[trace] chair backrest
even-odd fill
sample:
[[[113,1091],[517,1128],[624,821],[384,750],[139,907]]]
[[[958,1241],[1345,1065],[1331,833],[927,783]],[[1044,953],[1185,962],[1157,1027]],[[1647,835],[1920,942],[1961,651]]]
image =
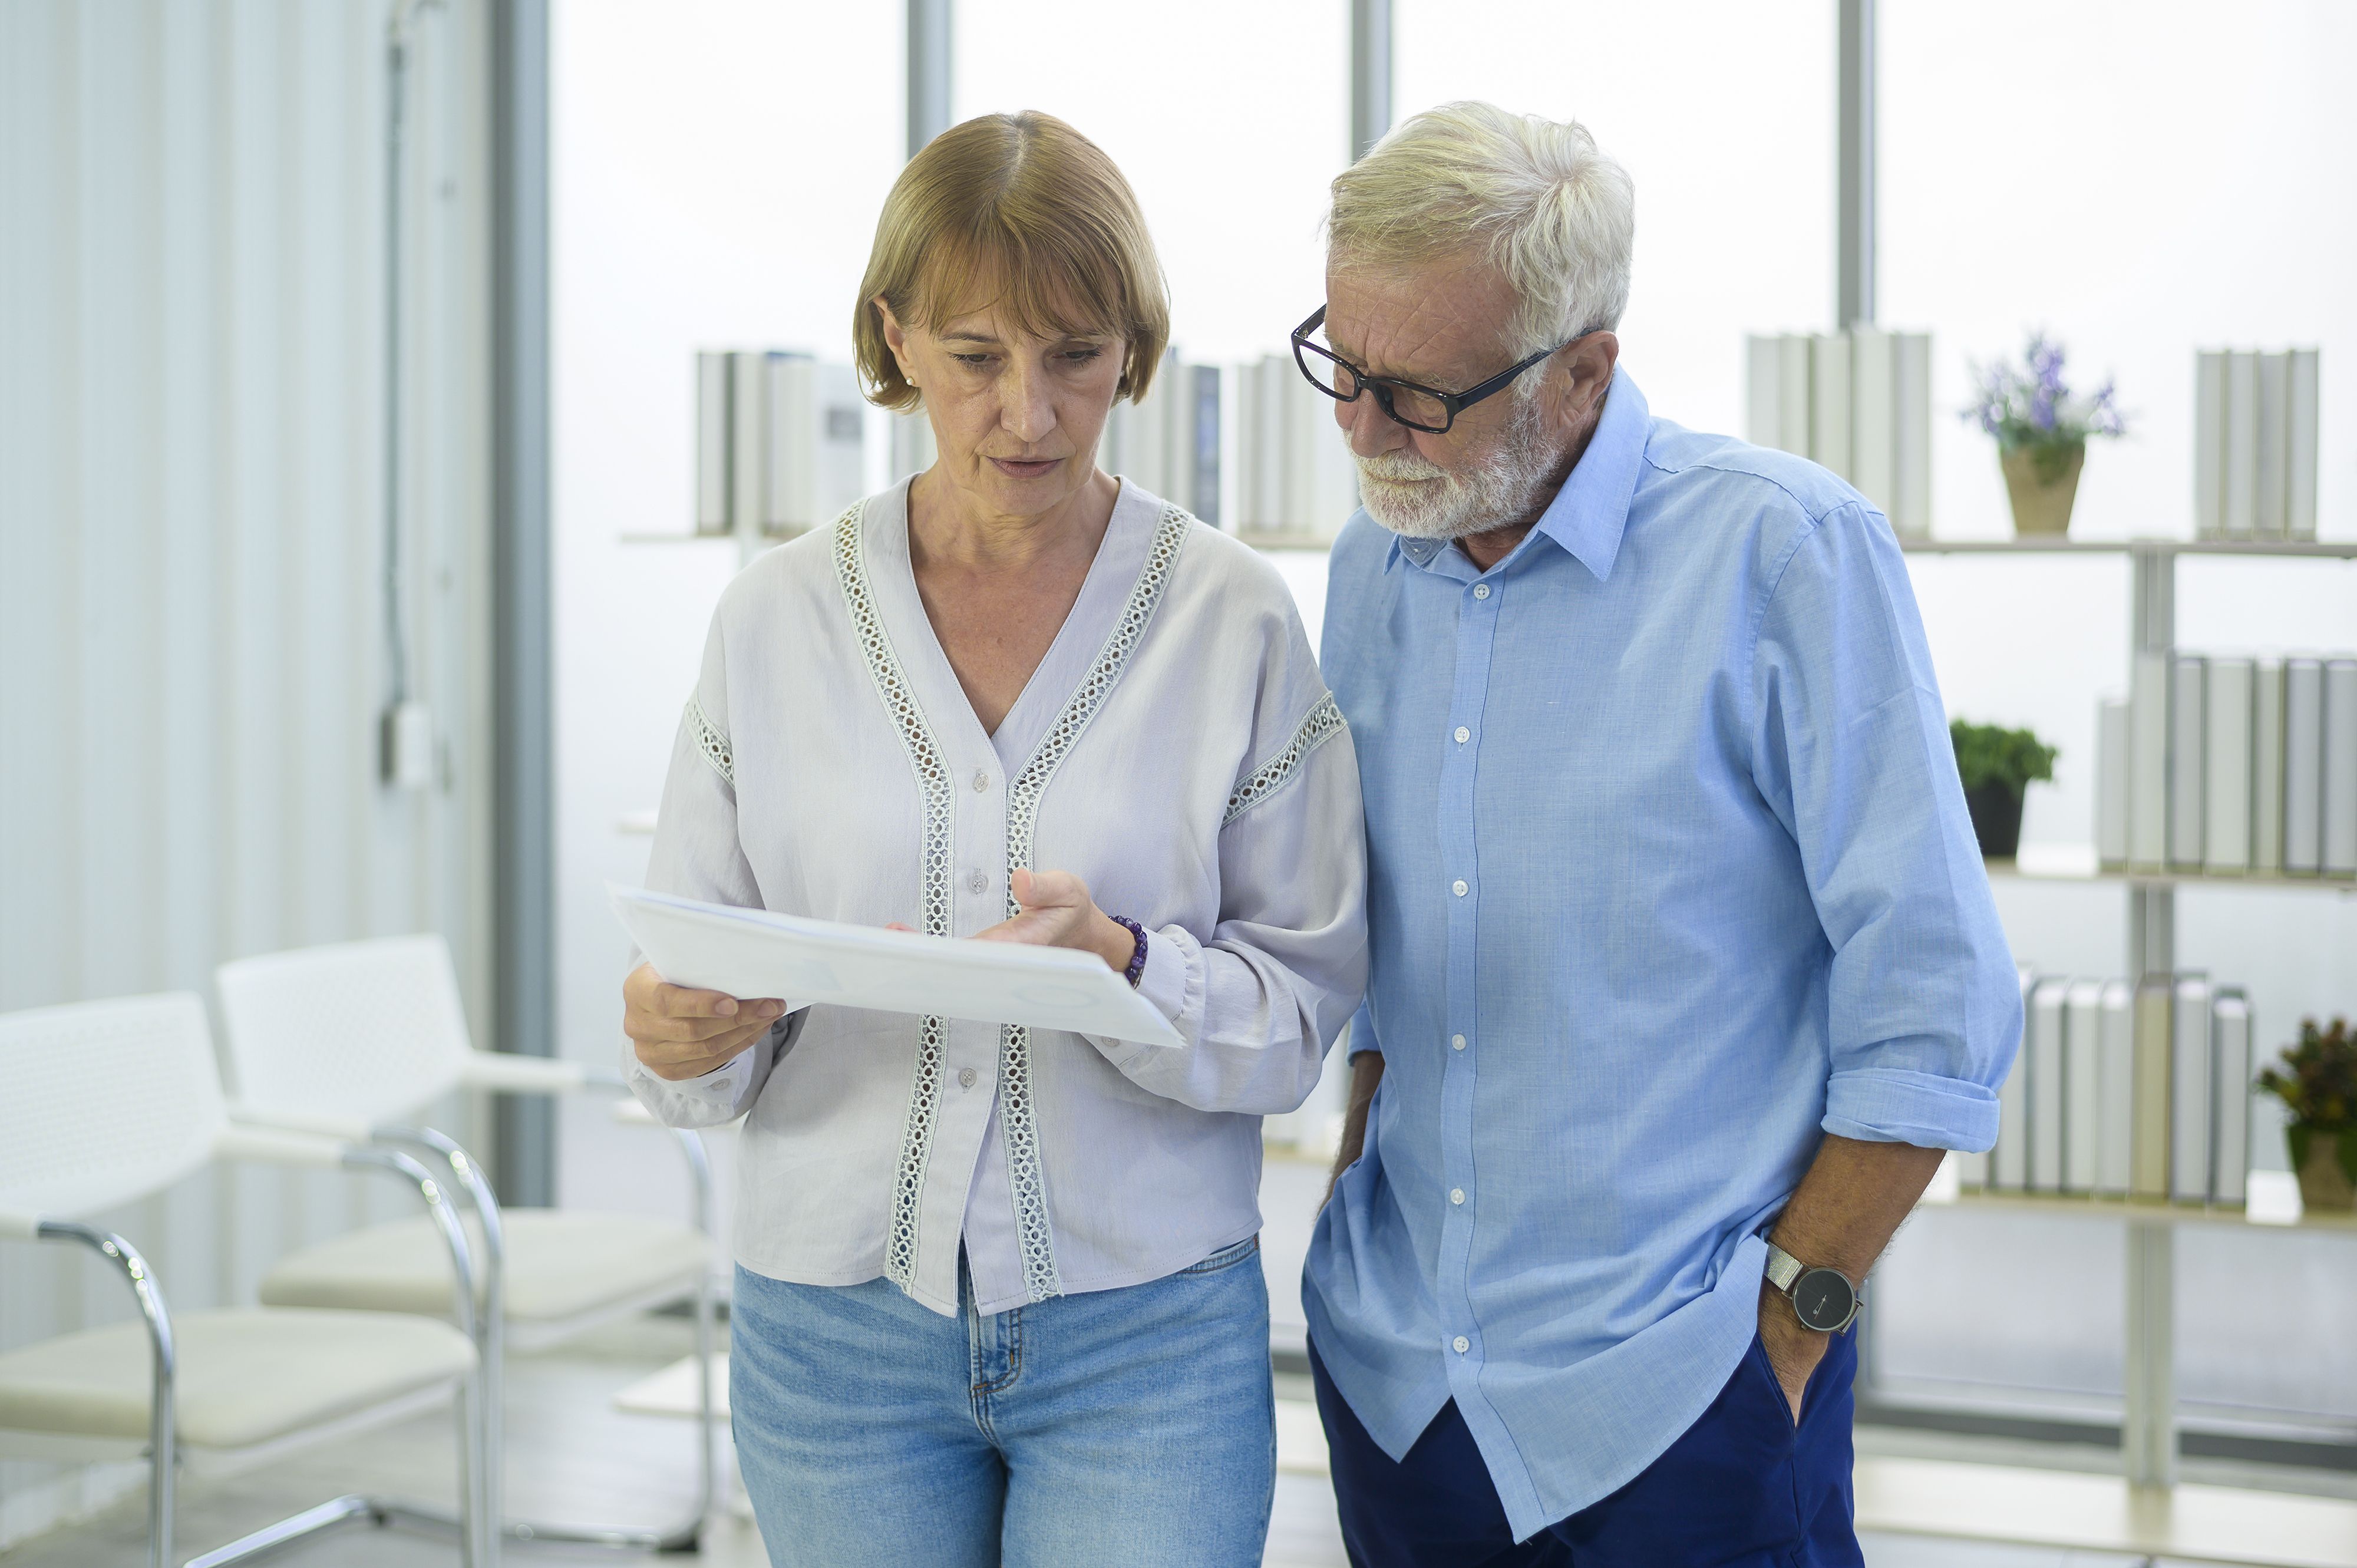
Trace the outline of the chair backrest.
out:
[[[94,1213],[156,1191],[207,1163],[228,1118],[202,1000],[188,992],[67,1004],[0,1015],[0,1210],[63,1219]]]
[[[425,934],[302,949],[235,961],[217,971],[231,1084],[239,1102],[257,1110],[305,1115],[355,1118],[371,1124],[409,1115],[456,1087],[471,1047],[450,953],[440,935]]]

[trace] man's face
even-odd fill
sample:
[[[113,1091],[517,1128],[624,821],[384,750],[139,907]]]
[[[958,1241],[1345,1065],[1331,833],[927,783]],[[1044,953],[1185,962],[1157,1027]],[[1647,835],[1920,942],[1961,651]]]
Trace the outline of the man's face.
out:
[[[1357,464],[1362,501],[1375,521],[1410,537],[1455,539],[1526,520],[1555,479],[1563,444],[1542,388],[1555,369],[1551,361],[1526,371],[1511,388],[1463,411],[1445,435],[1411,430],[1390,418],[1372,392],[1333,406]],[[1398,271],[1355,266],[1329,269],[1326,338],[1334,351],[1366,372],[1458,392],[1490,379],[1523,356],[1506,334],[1517,300],[1501,271],[1484,259],[1465,259]]]

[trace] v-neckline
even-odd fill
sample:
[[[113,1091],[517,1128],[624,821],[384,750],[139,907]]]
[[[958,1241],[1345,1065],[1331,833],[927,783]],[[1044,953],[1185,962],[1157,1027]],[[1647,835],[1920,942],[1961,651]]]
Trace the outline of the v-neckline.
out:
[[[985,730],[939,638],[915,581],[909,532],[909,493],[913,478],[896,486],[897,517],[888,520],[875,542],[891,546],[895,554],[889,581],[913,623],[904,645],[910,647],[918,668],[909,672],[928,692],[925,709],[938,735],[944,728],[942,709],[952,706],[958,716],[952,723],[967,739],[995,756],[1011,779],[1035,753],[1069,702],[1114,626],[1150,546],[1152,532],[1144,493],[1123,478],[1105,530],[1071,609],[996,730]]]

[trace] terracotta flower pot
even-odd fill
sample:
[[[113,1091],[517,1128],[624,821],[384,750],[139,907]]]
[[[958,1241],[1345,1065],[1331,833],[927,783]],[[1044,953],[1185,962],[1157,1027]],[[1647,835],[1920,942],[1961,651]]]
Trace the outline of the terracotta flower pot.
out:
[[[2066,535],[2085,454],[2084,442],[2066,447],[2023,447],[2001,453],[2001,468],[2007,484],[2018,535]]]
[[[2357,1132],[2319,1133],[2297,1124],[2287,1129],[2287,1141],[2306,1210],[2349,1211],[2357,1208],[2357,1182],[2352,1182],[2351,1168],[2357,1165]]]

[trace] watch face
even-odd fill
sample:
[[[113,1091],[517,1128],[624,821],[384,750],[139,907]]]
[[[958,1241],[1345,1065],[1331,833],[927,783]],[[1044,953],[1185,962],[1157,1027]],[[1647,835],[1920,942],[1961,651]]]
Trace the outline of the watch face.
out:
[[[1813,1331],[1829,1332],[1837,1330],[1846,1324],[1854,1307],[1855,1296],[1848,1281],[1835,1270],[1820,1268],[1804,1272],[1794,1284],[1791,1297],[1800,1321]]]

